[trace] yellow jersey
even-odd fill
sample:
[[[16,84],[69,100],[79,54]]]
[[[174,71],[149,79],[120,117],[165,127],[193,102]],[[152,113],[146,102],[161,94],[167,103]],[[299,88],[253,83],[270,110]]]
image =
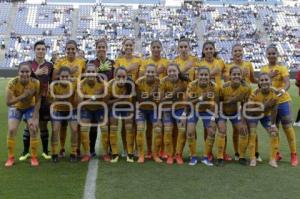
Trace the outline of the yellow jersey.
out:
[[[115,68],[122,66],[126,68],[126,69],[133,64],[137,64],[138,66],[139,67],[135,70],[128,73],[128,76],[134,81],[136,81],[138,77],[140,66],[141,68],[142,63],[142,59],[138,57],[133,56],[132,59],[127,59],[123,56],[119,57],[118,57],[115,62]]]
[[[84,80],[81,80],[78,89],[79,87],[79,93],[78,91],[79,96],[85,99],[91,99],[92,96],[96,96],[95,97],[102,95],[102,97],[97,99],[95,102],[99,101],[104,98],[107,93],[104,92],[108,92],[106,90],[106,86],[107,88],[106,82],[97,80],[93,85],[88,84],[88,83],[87,79],[82,79]],[[84,105],[84,109],[85,108],[88,110],[97,110],[103,106],[100,105]]]
[[[20,109],[26,109],[34,106],[37,100],[36,98],[35,100],[35,95],[40,93],[40,85],[39,81],[31,77],[28,83],[29,84],[23,85],[20,80],[20,79],[21,78],[17,76],[9,81],[7,86],[7,90],[8,90],[16,97],[21,96],[24,92],[25,89],[35,90],[32,96],[29,96],[13,105],[11,106]]]
[[[225,64],[223,60],[219,58],[214,58],[212,62],[207,62],[203,57],[198,64],[199,67],[203,67],[205,66],[209,68],[210,70],[211,71],[217,68],[219,69],[219,72],[212,77],[211,78],[216,84],[220,89],[222,85],[222,75],[224,71],[225,67]]]
[[[176,57],[173,62],[179,65],[179,67],[182,73],[183,71],[183,70],[189,62],[192,62],[192,68],[187,71],[186,74],[188,74],[188,77],[190,81],[194,80],[195,78],[195,70],[197,65],[199,61],[197,57],[195,56],[189,55],[188,59],[184,60],[179,56]]]
[[[145,76],[142,77],[140,77],[136,82],[136,91],[138,95],[139,95],[141,99],[138,101],[142,102],[140,103],[149,101],[154,102],[157,104],[159,99],[158,100],[160,81],[158,78],[155,78],[154,82],[152,84],[148,84]],[[143,105],[141,105],[140,108],[148,110],[152,110],[153,108],[153,106],[145,104]],[[150,98],[152,100],[146,100]],[[144,96],[144,101],[143,99]]]
[[[121,87],[118,86],[114,78],[108,82],[108,99],[117,99],[123,97],[121,96],[125,96],[122,98],[127,99],[123,101],[126,101],[131,102],[134,94],[135,94],[135,92],[134,88],[130,88],[125,86]]]
[[[250,102],[255,102],[262,103],[262,104],[266,102],[271,100],[275,100],[275,102],[273,106],[268,108],[264,110],[264,115],[267,116],[271,115],[271,113],[274,108],[278,102],[279,97],[277,96],[278,94],[278,90],[271,88],[269,93],[267,94],[261,93],[263,92],[259,89],[256,89],[252,94],[249,99]]]
[[[235,115],[238,111],[238,102],[240,102],[242,104],[248,100],[251,94],[251,87],[246,83],[242,83],[238,88],[234,88],[231,86],[231,82],[226,82],[222,87],[220,91],[220,101],[223,102],[222,105],[223,114],[230,116],[231,115]],[[237,102],[228,102],[228,101],[233,98],[237,98]]]
[[[74,59],[75,60],[71,62],[66,58],[68,57],[64,57],[56,61],[55,66],[54,64],[54,69],[58,71],[60,70],[60,68],[64,66],[64,67],[75,68],[73,67],[77,68],[76,72],[72,74],[71,75],[72,78],[80,78],[82,73],[84,73],[86,65],[86,60],[78,57]]]
[[[145,74],[146,66],[150,64],[154,64],[156,66],[156,70],[157,69],[164,66],[165,70],[163,73],[159,74],[159,78],[161,79],[167,75],[167,69],[169,62],[166,58],[161,58],[161,59],[157,61],[153,60],[153,58],[151,57],[148,58],[142,61],[142,65],[140,69],[140,72],[143,74]]]
[[[252,63],[248,61],[243,61],[240,65],[233,63],[226,64],[224,73],[224,77],[227,77],[228,80],[230,76],[230,71],[231,67],[235,66],[239,66],[242,70],[243,74],[243,79],[249,84],[250,84],[255,82],[252,82],[251,77],[251,73],[253,74],[254,71]]]
[[[207,104],[199,105],[198,108],[198,112],[206,112],[207,109],[214,111],[215,109],[215,105],[219,98],[220,93],[220,89],[212,82],[206,87],[205,88],[201,88],[199,85],[199,80],[194,80],[188,84],[187,91],[187,95],[189,99],[197,99],[202,96],[203,97],[203,101],[202,99],[201,101],[211,104]],[[199,102],[200,102],[200,100],[198,101]]]
[[[279,90],[284,88],[285,84],[284,83],[284,79],[285,77],[289,77],[289,73],[287,67],[282,65],[276,65],[271,68],[269,68],[271,67],[267,65],[262,67],[260,72],[265,73],[270,73],[273,71],[277,72],[278,73],[276,76],[272,77],[272,86]],[[283,103],[291,100],[291,98],[288,92],[285,92],[284,94],[279,97],[279,99],[278,104]]]
[[[78,81],[74,80],[70,82],[70,84],[55,83],[52,88],[52,93],[51,91],[49,96],[52,98],[53,102],[54,100],[57,104],[52,108],[56,111],[71,111],[76,109],[77,109],[78,102],[76,98],[77,96],[77,82]],[[72,106],[71,110],[69,106],[65,104],[60,104],[57,102],[69,102]]]
[[[181,102],[185,101],[185,94],[187,87],[188,83],[187,81],[183,81],[179,79],[174,83],[170,80],[168,76],[167,76],[160,81],[160,96],[163,97],[169,98],[170,99],[165,101],[176,102]],[[184,108],[186,106],[183,104],[178,104],[176,107],[176,109]],[[173,106],[168,104],[162,107],[170,108]],[[182,90],[175,93],[174,94],[175,89]]]

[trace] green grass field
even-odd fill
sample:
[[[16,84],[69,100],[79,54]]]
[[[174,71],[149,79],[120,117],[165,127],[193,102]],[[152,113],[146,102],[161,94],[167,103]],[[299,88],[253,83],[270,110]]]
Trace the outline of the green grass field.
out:
[[[279,169],[274,169],[267,165],[269,154],[269,140],[265,131],[260,126],[258,131],[259,141],[259,150],[264,161],[254,168],[246,167],[242,166],[235,162],[227,163],[224,168],[212,167],[207,167],[201,164],[193,167],[186,164],[183,166],[159,164],[149,161],[142,165],[136,163],[132,164],[128,164],[123,159],[117,164],[113,164],[105,163],[101,160],[99,164],[96,188],[96,198],[162,198],[166,199],[171,198],[256,198],[298,198],[300,194],[299,186],[300,182],[300,166],[292,168],[289,163],[289,151],[286,139],[282,131],[281,134],[281,150],[284,156],[283,161],[279,163]],[[0,199],[17,199],[54,198],[58,199],[62,198],[83,198],[85,180],[88,168],[88,164],[76,163],[69,163],[67,159],[55,164],[41,160],[41,165],[37,168],[31,168],[28,162],[17,162],[13,168],[7,169],[4,165],[7,155],[6,143],[7,125],[7,108],[4,102],[4,92],[7,80],[1,78],[0,83],[0,123],[1,130],[0,139]],[[300,106],[299,96],[295,86],[292,86],[290,90],[293,100],[293,113],[295,118],[296,112]],[[198,125],[198,152],[199,156],[202,154],[204,145],[202,124]],[[17,142],[16,157],[22,152],[22,126],[19,131]],[[229,139],[228,148],[228,152],[233,156],[232,141],[233,140]],[[298,138],[299,128],[295,128]],[[228,136],[231,137],[231,129]],[[300,146],[299,138],[298,140],[298,146]],[[185,153],[187,156],[187,146]]]

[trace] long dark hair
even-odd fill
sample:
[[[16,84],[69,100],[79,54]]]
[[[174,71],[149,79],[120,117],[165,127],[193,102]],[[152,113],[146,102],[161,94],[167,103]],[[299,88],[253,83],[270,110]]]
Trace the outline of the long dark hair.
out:
[[[217,58],[218,54],[216,51],[215,44],[213,41],[207,41],[203,44],[202,51],[202,58],[205,58],[204,49],[206,45],[212,45],[215,50],[215,52],[213,56],[215,58]]]
[[[178,72],[178,79],[180,79],[182,81],[188,81],[186,82],[190,81],[188,77],[184,74],[182,73],[180,69],[178,64],[174,63],[170,63],[168,66],[168,67],[173,66],[175,66],[177,68]]]

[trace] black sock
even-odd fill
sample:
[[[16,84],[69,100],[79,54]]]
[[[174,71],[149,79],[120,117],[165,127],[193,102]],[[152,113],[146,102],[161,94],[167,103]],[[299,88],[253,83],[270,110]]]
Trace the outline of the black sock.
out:
[[[300,110],[299,108],[297,115],[297,117],[295,122],[298,122],[296,123],[300,122]]]
[[[97,127],[91,127],[90,130],[89,134],[90,142],[90,153],[94,153],[95,151],[95,147],[97,136]]]
[[[24,147],[23,154],[25,154],[29,153],[30,143],[30,133],[28,129],[26,128],[25,127],[23,134],[23,143]]]
[[[49,135],[48,130],[44,130],[42,131],[41,132],[41,139],[43,150],[44,153],[48,154],[48,145]]]

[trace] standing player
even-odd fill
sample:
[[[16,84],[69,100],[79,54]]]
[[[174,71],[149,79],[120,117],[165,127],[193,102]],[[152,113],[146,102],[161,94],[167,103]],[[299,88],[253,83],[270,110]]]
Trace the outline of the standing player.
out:
[[[218,152],[217,159],[218,166],[223,166],[224,162],[223,161],[224,157],[225,145],[225,140],[227,128],[226,122],[228,118],[234,127],[238,129],[239,135],[239,163],[245,165],[248,163],[244,157],[245,153],[248,143],[248,138],[247,125],[244,119],[241,115],[241,111],[243,103],[247,101],[251,93],[251,87],[246,83],[242,81],[242,71],[240,67],[236,66],[231,68],[229,72],[230,76],[230,82],[225,83],[222,87],[220,91],[220,113],[218,121],[218,125],[219,131],[216,139],[218,148]]]
[[[76,151],[78,143],[78,134],[77,111],[77,102],[78,104],[77,95],[77,79],[71,79],[71,69],[68,67],[61,67],[57,74],[59,79],[52,82],[50,86],[51,99],[52,103],[51,107],[52,127],[51,146],[52,144],[52,160],[54,163],[58,162],[58,138],[63,122],[67,121],[69,123],[71,131],[71,144],[70,161],[74,163],[77,159],[77,153]]]
[[[297,72],[295,85],[298,87],[298,92],[300,96],[300,70]],[[300,124],[300,109],[299,107],[296,119],[294,123],[294,126],[298,126],[299,128]]]
[[[8,134],[7,138],[8,152],[8,159],[5,164],[6,167],[11,167],[14,163],[14,153],[16,141],[15,140],[19,125],[23,117],[26,122],[30,133],[31,163],[31,166],[38,166],[39,164],[37,157],[37,150],[38,144],[37,131],[39,118],[40,98],[40,86],[39,81],[31,77],[31,66],[27,63],[20,63],[18,71],[18,76],[9,81],[6,91],[6,103],[9,108],[8,115]]]
[[[160,82],[159,78],[156,77],[157,73],[156,72],[156,68],[157,66],[153,64],[148,64],[146,68],[145,76],[139,78],[136,82],[136,86],[137,102],[140,103],[137,112],[136,120],[137,126],[137,134],[136,138],[139,160],[138,158],[138,163],[144,163],[144,143],[145,135],[144,137],[145,130],[147,130],[145,124],[147,123],[151,123],[151,127],[154,126],[154,149],[153,158],[155,162],[161,163],[163,161],[159,157],[159,151],[161,147],[162,139],[161,124],[159,124],[158,119],[157,111],[158,111],[157,103],[159,100],[157,95],[159,90]]]
[[[96,53],[97,59],[90,61],[97,67],[97,71],[105,81],[109,82],[112,78],[113,80],[114,66],[114,61],[108,58],[107,55],[108,45],[106,40],[104,39],[100,39],[96,41]],[[89,135],[90,141],[90,153],[92,157],[96,157],[95,149],[95,145],[97,137],[97,129],[96,127],[92,127],[91,126]],[[108,138],[109,128],[107,132],[101,132],[101,137],[102,141],[104,141]],[[105,155],[103,157],[105,161],[109,161],[109,156]],[[97,121],[91,121],[94,123]]]
[[[140,77],[144,75],[146,71],[146,67],[150,64],[154,64],[156,68],[157,74],[159,75],[159,79],[161,79],[166,76],[166,72],[168,64],[168,60],[165,58],[161,56],[162,50],[163,50],[162,45],[162,43],[158,40],[153,40],[150,45],[151,53],[151,57],[149,57],[144,60],[143,60],[139,75]],[[152,126],[151,122],[147,122],[146,138],[147,140],[147,153],[145,157],[148,159],[152,158],[151,157],[151,153],[152,149],[151,150],[152,144]],[[163,155],[163,151],[162,149],[162,153]]]
[[[164,149],[168,156],[167,160],[167,164],[173,164],[173,159],[174,149],[173,145],[174,145],[172,137],[173,132],[173,128],[178,127],[178,135],[176,143],[176,147],[175,151],[176,157],[175,156],[176,161],[179,165],[183,164],[182,154],[186,139],[185,130],[186,126],[181,123],[180,118],[183,114],[185,105],[184,102],[184,98],[187,87],[189,80],[186,75],[182,74],[177,64],[172,63],[168,65],[167,72],[167,76],[160,81],[160,87],[161,107],[163,111],[164,135]],[[173,107],[174,102],[178,103],[178,104]]]
[[[53,70],[53,64],[45,60],[46,49],[46,45],[43,41],[39,41],[34,44],[35,59],[27,63],[31,66],[32,73],[31,76],[39,80],[40,84],[41,92],[41,104],[39,112],[40,112],[39,117],[39,124],[40,134],[43,150],[42,156],[46,159],[51,159],[51,156],[48,155],[48,146],[49,134],[47,124],[50,119],[50,114],[49,110],[50,106],[47,98],[48,92],[48,88],[51,81]],[[30,144],[30,134],[28,128],[24,128],[23,139],[24,149],[22,155],[19,159],[21,161],[26,160],[30,156],[29,152]]]
[[[255,152],[256,138],[257,134],[256,132],[258,121],[260,121],[263,126],[267,131],[269,133],[271,142],[270,146],[271,152],[269,164],[273,167],[278,167],[276,160],[276,155],[278,151],[279,143],[278,130],[276,126],[277,106],[278,96],[278,91],[270,87],[272,84],[270,76],[266,73],[261,73],[259,77],[259,88],[254,91],[249,100],[250,103],[260,103],[257,105],[263,105],[263,111],[260,113],[264,115],[260,119],[256,118],[246,118],[249,125],[250,132],[249,141],[249,146],[248,144],[250,155],[250,166],[256,166],[256,159]],[[255,114],[249,116],[260,116]],[[255,104],[251,105],[255,107]]]
[[[292,126],[291,105],[291,98],[287,91],[290,87],[289,74],[287,67],[276,62],[279,56],[278,51],[275,45],[270,45],[267,49],[266,53],[268,61],[268,65],[262,67],[260,72],[268,73],[272,79],[272,86],[279,90],[281,93],[278,102],[278,108],[277,119],[276,123],[278,128],[280,122],[286,135],[288,141],[291,154],[291,166],[298,166],[298,160],[296,152],[296,139],[295,132]],[[282,158],[279,152],[278,155],[277,160],[280,160]]]
[[[78,51],[77,44],[74,40],[68,40],[66,44],[65,53],[66,51],[66,56],[61,58],[57,60],[54,66],[53,78],[54,80],[58,79],[58,71],[59,71],[61,67],[66,67],[70,68],[71,76],[71,78],[76,79],[80,79],[82,73],[84,72],[86,63],[84,59],[77,57],[76,58],[77,49]],[[64,157],[65,153],[65,144],[67,129],[67,123],[63,122],[61,127],[60,134],[60,142],[61,146],[60,155],[62,157]]]

